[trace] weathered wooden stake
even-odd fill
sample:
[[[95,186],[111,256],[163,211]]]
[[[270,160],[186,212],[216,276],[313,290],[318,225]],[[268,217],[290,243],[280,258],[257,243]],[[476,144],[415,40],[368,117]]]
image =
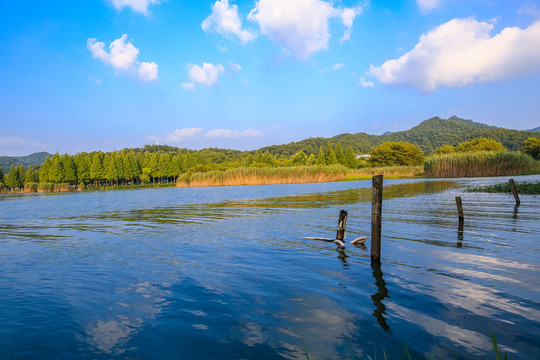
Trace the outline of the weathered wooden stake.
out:
[[[516,188],[513,178],[509,180],[511,187],[512,191],[515,198],[516,205],[520,205],[520,201],[517,189]]]
[[[463,222],[464,221],[464,217],[462,203],[461,197],[456,197],[456,202],[458,214],[459,222]]]
[[[344,239],[346,223],[347,218],[348,214],[346,210],[341,210],[339,216],[336,239],[341,241]]]
[[[377,175],[372,177],[372,207],[371,230],[371,258],[372,262],[380,262],[381,246],[381,231],[382,209],[383,175]]]

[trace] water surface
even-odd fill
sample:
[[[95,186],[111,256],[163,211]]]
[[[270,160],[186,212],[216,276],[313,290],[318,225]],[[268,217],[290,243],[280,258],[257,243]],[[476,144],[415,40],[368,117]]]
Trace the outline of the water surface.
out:
[[[540,287],[539,283],[540,196],[521,195],[522,205],[516,208],[512,194],[466,193],[466,187],[503,182],[506,178],[453,180],[385,180],[383,211],[382,266],[371,266],[368,247],[348,245],[345,251],[338,251],[333,243],[302,239],[306,236],[334,237],[339,209],[348,210],[348,240],[370,233],[371,181],[337,183],[208,188],[177,188],[58,194],[0,195],[0,359],[77,359],[81,358],[118,359],[305,359],[304,343],[312,359],[365,358],[383,347],[392,358],[398,358],[406,343],[414,359],[433,355],[441,359],[485,359],[490,347],[490,328],[513,360],[540,358]],[[465,217],[463,228],[458,225],[454,196],[463,198]],[[540,181],[538,176],[514,178],[518,181]]]

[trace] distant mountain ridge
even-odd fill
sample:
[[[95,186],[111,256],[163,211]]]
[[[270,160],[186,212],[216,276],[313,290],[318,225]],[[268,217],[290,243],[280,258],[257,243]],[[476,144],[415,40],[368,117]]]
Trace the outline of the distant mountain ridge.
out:
[[[453,116],[447,119],[435,117],[429,119],[408,130],[396,132],[387,132],[382,135],[372,135],[365,133],[350,134],[346,133],[329,138],[311,138],[287,144],[264,147],[261,151],[269,151],[276,155],[290,156],[299,151],[317,154],[320,146],[325,147],[327,142],[334,144],[341,143],[343,150],[350,145],[357,154],[370,152],[372,148],[384,142],[393,141],[406,141],[418,145],[426,154],[430,154],[437,148],[443,145],[456,145],[461,142],[468,141],[480,137],[486,137],[501,142],[508,150],[517,151],[522,147],[524,140],[530,137],[540,137],[538,132],[514,130],[496,127]]]
[[[527,130],[525,131],[534,132],[540,132],[540,126],[535,128]]]
[[[38,166],[42,164],[45,160],[47,156],[51,156],[53,155],[46,152],[39,152],[35,153],[25,156],[17,156],[13,157],[9,156],[0,156],[0,167],[2,167],[3,171],[7,173],[12,165],[22,165],[26,167],[31,166]]]

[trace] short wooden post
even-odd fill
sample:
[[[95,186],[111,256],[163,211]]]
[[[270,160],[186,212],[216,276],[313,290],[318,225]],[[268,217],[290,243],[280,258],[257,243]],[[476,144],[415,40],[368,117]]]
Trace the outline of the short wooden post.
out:
[[[513,179],[511,179],[509,180],[512,191],[515,198],[516,205],[520,205],[520,201],[517,189],[516,188],[515,184]]]
[[[336,239],[341,241],[344,239],[346,223],[347,218],[348,214],[346,210],[341,210],[339,216]]]
[[[464,221],[464,217],[462,203],[461,197],[457,197],[455,198],[457,207],[459,222],[463,222]]]
[[[372,177],[372,206],[371,229],[371,258],[372,262],[380,262],[381,246],[381,237],[382,203],[383,179],[383,175],[377,175]]]

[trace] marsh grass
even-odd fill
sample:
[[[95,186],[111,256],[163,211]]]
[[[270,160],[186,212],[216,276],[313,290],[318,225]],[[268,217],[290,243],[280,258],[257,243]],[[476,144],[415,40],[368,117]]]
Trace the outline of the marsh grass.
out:
[[[477,177],[498,176],[536,173],[540,172],[540,161],[535,160],[527,154],[516,152],[495,152],[482,151],[478,152],[454,153],[449,154],[435,155],[428,158],[424,164],[425,175],[438,178],[445,177],[451,178],[458,177]]]
[[[330,182],[342,180],[346,179],[347,169],[341,165],[331,165],[329,166],[306,166],[284,167],[243,167],[230,169],[222,171],[213,171],[193,173],[187,173],[180,176],[177,181],[177,187],[183,187],[190,186],[194,187],[205,186],[227,186],[250,185],[283,184],[325,182]]]
[[[476,192],[499,193],[512,193],[511,187],[508,181],[507,183],[498,184],[487,186],[467,189],[468,192]],[[535,183],[515,183],[517,189],[519,194],[540,195],[540,182]]]
[[[345,180],[369,180],[375,175],[383,175],[385,179],[392,179],[407,178],[422,177],[424,174],[423,170],[423,166],[397,166],[375,167],[369,167],[358,169],[353,170],[349,169]]]

